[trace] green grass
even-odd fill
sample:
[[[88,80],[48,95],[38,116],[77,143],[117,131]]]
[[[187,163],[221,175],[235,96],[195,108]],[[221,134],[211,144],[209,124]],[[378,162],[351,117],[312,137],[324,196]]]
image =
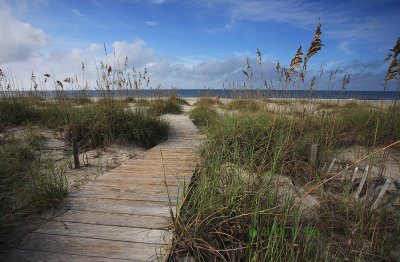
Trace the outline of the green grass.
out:
[[[41,137],[36,135],[33,131],[22,133],[19,137],[8,136],[0,141],[0,232],[4,232],[15,226],[19,219],[28,214],[53,204],[64,197],[66,195],[68,187],[64,171],[62,167],[56,167],[53,160],[47,156],[41,154],[40,149]]]
[[[206,139],[202,149],[202,161],[193,178],[192,183],[184,198],[179,204],[181,212],[175,218],[174,229],[175,237],[172,244],[171,258],[175,259],[184,254],[189,254],[197,261],[328,261],[334,258],[340,260],[349,259],[350,261],[374,259],[378,257],[388,258],[395,241],[396,235],[400,233],[399,214],[390,209],[382,209],[372,210],[367,206],[353,201],[354,197],[345,190],[336,192],[331,184],[318,188],[312,195],[319,200],[320,206],[315,208],[314,215],[310,217],[293,206],[295,199],[290,197],[284,199],[281,194],[286,188],[276,184],[276,176],[281,175],[292,180],[297,187],[305,186],[309,188],[324,180],[324,176],[311,166],[308,159],[311,144],[318,143],[322,145],[322,154],[344,145],[349,146],[357,144],[366,145],[386,145],[400,139],[400,107],[395,107],[385,110],[371,110],[364,106],[336,108],[331,115],[319,116],[300,114],[259,111],[251,112],[247,110],[237,115],[220,117],[216,121],[207,119],[215,117],[208,107],[199,107],[191,111],[192,119],[205,129]],[[364,252],[366,241],[372,245]]]
[[[190,107],[190,103],[186,100],[176,96],[171,96],[168,98],[168,102],[169,101],[172,103],[180,105],[189,105]]]
[[[151,102],[151,103],[148,109],[148,112],[153,115],[159,116],[165,114],[181,114],[183,111],[181,106],[176,99],[172,99],[170,98],[166,100],[162,99],[157,99]]]
[[[196,107],[190,111],[189,116],[194,123],[196,125],[200,127],[204,127],[209,125],[216,121],[218,117],[216,110],[210,107],[201,105]]]
[[[224,108],[228,110],[238,110],[255,112],[259,111],[261,108],[261,106],[259,102],[255,100],[251,99],[235,99],[225,104],[223,108]]]
[[[70,144],[76,136],[80,150],[102,147],[118,142],[133,142],[146,148],[152,147],[168,137],[168,123],[157,116],[150,115],[143,109],[132,110],[128,108],[127,103],[112,98],[102,99],[95,103],[86,100],[68,99],[63,99],[56,101],[24,97],[0,98],[0,132],[6,131],[0,138],[0,232],[8,230],[17,224],[20,219],[31,213],[47,207],[55,203],[66,195],[68,188],[65,172],[66,168],[54,163],[50,155],[42,155],[41,150],[41,138],[32,132],[16,136],[9,135],[7,131],[15,126],[30,130],[30,125],[52,129],[61,132],[65,141]]]
[[[193,104],[196,106],[207,106],[218,105],[222,105],[222,102],[213,98],[205,97],[203,97],[199,99]]]
[[[68,100],[62,101],[56,103],[51,101],[43,101],[38,104],[36,102],[26,99],[13,98],[0,100],[0,119],[4,126],[3,128],[16,126],[27,124],[39,125],[58,130],[63,131],[68,142],[76,135],[82,147],[91,148],[108,145],[118,141],[127,141],[136,143],[147,148],[154,146],[160,141],[166,138],[168,133],[168,127],[167,123],[156,116],[149,115],[142,110],[129,110],[126,105],[122,101],[111,99],[102,99],[95,103],[87,103],[83,105],[77,106]]]

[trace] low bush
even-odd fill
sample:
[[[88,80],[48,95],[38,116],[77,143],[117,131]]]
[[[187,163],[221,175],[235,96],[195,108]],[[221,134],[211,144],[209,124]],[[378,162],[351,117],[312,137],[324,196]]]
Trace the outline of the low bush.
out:
[[[218,115],[215,109],[212,108],[207,106],[196,106],[195,108],[190,111],[189,116],[194,123],[196,125],[200,127],[204,127],[209,125],[213,123],[217,120]]]
[[[261,108],[261,106],[259,102],[255,100],[251,99],[235,99],[225,104],[224,108],[228,110],[239,110],[255,112],[259,111]]]
[[[193,104],[196,106],[207,106],[218,105],[222,105],[222,103],[221,101],[214,98],[204,97],[203,97],[199,99]]]
[[[183,112],[181,105],[176,103],[176,101],[170,100],[157,99],[153,101],[152,102],[148,108],[148,112],[153,115],[158,116],[165,114],[179,114]]]

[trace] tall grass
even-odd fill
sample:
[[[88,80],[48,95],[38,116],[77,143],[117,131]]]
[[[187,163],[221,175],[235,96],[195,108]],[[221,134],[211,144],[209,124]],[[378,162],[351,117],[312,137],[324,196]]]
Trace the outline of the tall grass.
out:
[[[31,131],[27,131],[17,137],[13,136],[7,136],[1,139],[0,146],[0,232],[8,230],[17,223],[19,219],[28,214],[44,207],[51,205],[64,197],[67,193],[68,187],[64,168],[59,166],[55,166],[51,156],[43,155],[40,150],[41,144],[41,137]]]
[[[195,125],[199,126],[200,127],[204,127],[210,125],[214,123],[214,121],[219,120],[218,115],[215,109],[208,106],[200,105],[202,106],[197,106],[193,109],[190,111],[189,116]]]
[[[261,109],[260,103],[256,100],[252,99],[236,99],[234,100],[229,102],[224,105],[223,108],[230,110],[245,110],[255,112]]]
[[[374,132],[377,128],[376,143],[383,145],[400,139],[399,133],[384,130],[398,130],[400,118],[390,118],[400,112],[398,106],[385,110],[371,110],[360,105],[359,107],[339,108],[332,115],[318,116],[307,114],[298,115],[285,113],[261,111],[253,113],[245,110],[236,115],[219,117],[203,127],[207,138],[202,151],[203,160],[181,205],[181,210],[175,219],[175,236],[172,246],[171,259],[177,259],[184,254],[191,256],[197,261],[321,261],[334,259],[341,260],[364,260],[390,257],[390,251],[394,246],[393,240],[400,231],[398,223],[399,214],[390,209],[372,210],[357,202],[346,190],[338,191],[329,185],[314,192],[312,196],[319,204],[307,209],[305,204],[295,205],[304,192],[293,188],[310,187],[325,179],[323,174],[309,164],[309,153],[311,144],[318,143],[322,145],[322,154],[338,147],[358,144],[373,146]],[[208,112],[200,106],[193,111],[204,116],[195,119],[207,118]],[[368,243],[368,251],[364,251],[366,243]],[[291,184],[290,180],[294,181],[295,187]],[[290,194],[294,189],[296,193]]]
[[[183,102],[184,104],[183,100],[178,100],[173,97],[171,97],[166,100],[162,99],[157,99],[151,102],[148,109],[148,112],[153,115],[159,116],[161,115],[170,113],[171,114],[179,114],[183,112],[181,105]]]
[[[349,103],[343,106],[333,104],[319,103],[313,99],[313,90],[317,87],[323,70],[307,84],[307,63],[322,47],[320,23],[318,27],[305,57],[300,46],[288,69],[277,66],[278,83],[283,89],[309,87],[310,98],[297,103],[300,107],[291,107],[291,101],[281,103],[285,110],[268,111],[264,109],[266,100],[236,98],[220,107],[226,110],[237,110],[235,114],[218,116],[213,108],[214,102],[207,100],[200,100],[190,114],[194,122],[203,128],[206,138],[202,150],[202,160],[178,208],[178,212],[174,220],[174,236],[171,246],[170,261],[181,261],[184,257],[197,261],[386,261],[391,258],[391,252],[398,244],[400,213],[394,208],[383,208],[373,209],[368,201],[356,201],[350,192],[347,180],[335,183],[329,174],[323,173],[319,166],[312,166],[310,160],[310,149],[312,144],[320,144],[323,157],[329,155],[331,150],[357,145],[365,146],[369,149],[400,141],[400,107],[392,106],[387,109]],[[244,90],[254,87],[253,70],[247,59],[246,70],[242,70],[246,79]],[[346,74],[342,82],[342,91],[350,82],[350,76]],[[394,50],[391,66],[396,63],[397,54]],[[257,49],[258,63],[262,63],[261,52]]]
[[[77,145],[80,152],[90,149],[107,146],[117,142],[130,142],[146,148],[152,147],[161,141],[167,138],[169,126],[167,122],[158,117],[161,113],[170,112],[171,108],[170,104],[162,108],[162,112],[153,114],[145,110],[143,102],[137,95],[134,99],[124,101],[119,95],[139,93],[140,89],[145,86],[150,89],[150,78],[145,67],[144,73],[135,71],[128,73],[128,62],[127,57],[123,65],[116,62],[112,65],[108,64],[108,57],[107,52],[105,61],[101,61],[97,69],[98,77],[94,88],[85,79],[85,71],[86,65],[82,63],[82,79],[68,77],[63,81],[50,74],[44,74],[44,79],[40,80],[33,72],[31,90],[18,90],[13,85],[12,74],[0,68],[0,196],[1,203],[0,212],[0,231],[6,230],[17,223],[21,217],[52,204],[66,195],[68,188],[65,172],[66,168],[61,168],[59,163],[55,164],[50,155],[43,155],[40,145],[41,138],[11,136],[18,130],[25,130],[32,126],[36,128],[49,128],[60,133],[68,146]],[[180,110],[180,104],[185,103],[181,98],[171,97],[167,102],[174,105],[174,110]],[[135,110],[130,107],[129,102],[137,102]],[[90,88],[95,89],[97,98],[90,97],[94,92]]]

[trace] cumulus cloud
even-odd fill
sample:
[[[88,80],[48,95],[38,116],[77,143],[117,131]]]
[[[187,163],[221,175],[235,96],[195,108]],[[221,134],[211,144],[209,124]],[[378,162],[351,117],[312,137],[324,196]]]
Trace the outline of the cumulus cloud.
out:
[[[24,60],[34,56],[37,56],[42,48],[48,46],[49,41],[43,30],[34,27],[27,23],[23,23],[14,19],[5,11],[0,11],[0,62],[5,63]]]
[[[96,88],[96,80],[99,76],[97,70],[100,65],[100,61],[106,61],[114,67],[115,62],[124,63],[127,56],[130,70],[133,66],[137,71],[147,67],[151,80],[151,84],[154,88],[160,83],[163,87],[194,88],[203,88],[204,86],[212,88],[221,88],[226,81],[239,83],[243,83],[245,79],[242,70],[245,69],[247,53],[236,53],[221,59],[196,59],[172,57],[162,57],[141,38],[131,42],[123,41],[115,41],[111,47],[112,51],[108,51],[109,57],[105,57],[103,44],[97,43],[92,43],[80,48],[67,49],[53,48],[43,51],[44,47],[50,46],[50,42],[42,29],[35,28],[30,25],[16,20],[2,10],[0,14],[0,34],[7,37],[0,37],[0,63],[2,67],[12,71],[20,89],[29,89],[31,85],[30,80],[33,71],[39,81],[43,80],[43,74],[51,74],[55,79],[62,80],[68,77],[78,77],[81,82],[88,81],[90,89]],[[386,66],[382,61],[355,61],[344,68],[339,68],[337,79],[341,78],[345,72],[352,74],[350,89],[361,89],[365,87],[376,88],[383,84]],[[275,61],[263,62],[263,79],[260,78],[260,68],[256,65],[254,56],[250,60],[252,62],[255,78],[253,84],[262,87],[261,81],[264,79],[268,81],[275,80]],[[324,89],[324,82],[321,81],[320,89]],[[52,89],[51,83],[44,87]],[[85,67],[82,72],[82,62]],[[331,64],[337,65],[333,60]],[[348,48],[345,44],[342,48]]]
[[[147,64],[151,62],[155,59],[156,52],[153,48],[146,47],[146,44],[144,40],[139,39],[131,43],[121,41],[117,41],[112,44],[116,56],[118,60],[124,59],[128,56],[130,66],[142,67]]]

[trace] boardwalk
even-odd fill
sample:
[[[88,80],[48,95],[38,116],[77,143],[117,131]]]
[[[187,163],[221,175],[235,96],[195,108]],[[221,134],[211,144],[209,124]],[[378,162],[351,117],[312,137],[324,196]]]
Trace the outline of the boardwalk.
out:
[[[187,116],[169,116],[169,120],[171,128],[168,140],[147,151],[137,158],[130,160],[123,165],[101,176],[94,182],[88,184],[86,188],[68,195],[58,208],[58,216],[43,224],[25,237],[17,246],[7,251],[7,260],[12,261],[152,261],[161,259],[169,234],[167,227],[170,223],[170,214],[169,201],[172,201],[172,209],[174,213],[176,200],[180,186],[189,182],[195,165],[198,160],[197,150],[200,140],[200,133]],[[166,190],[165,182],[169,186]]]

